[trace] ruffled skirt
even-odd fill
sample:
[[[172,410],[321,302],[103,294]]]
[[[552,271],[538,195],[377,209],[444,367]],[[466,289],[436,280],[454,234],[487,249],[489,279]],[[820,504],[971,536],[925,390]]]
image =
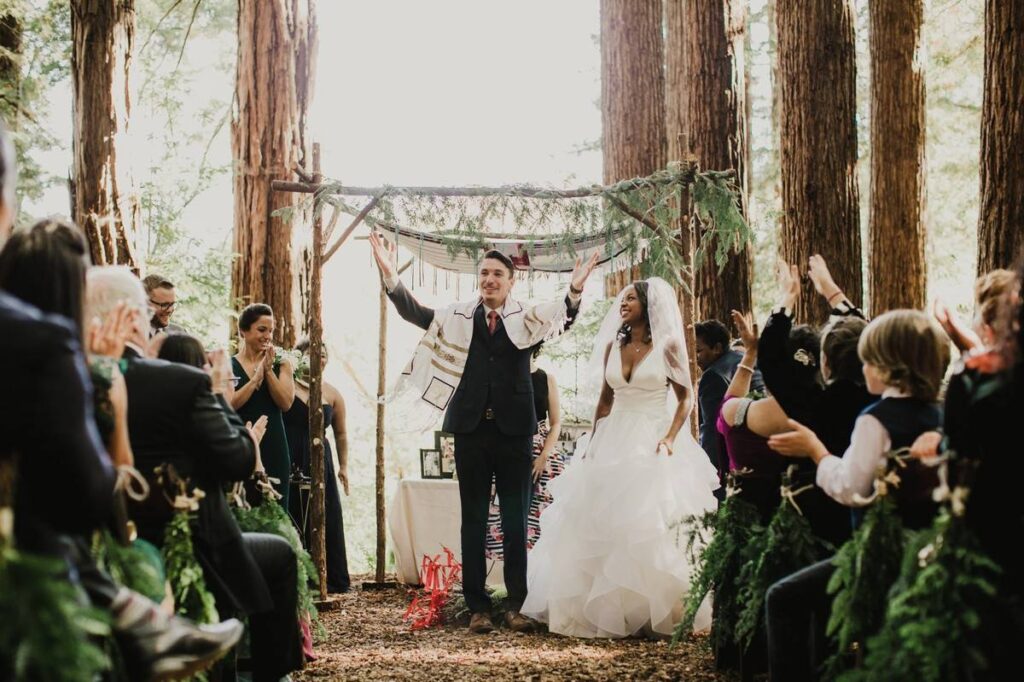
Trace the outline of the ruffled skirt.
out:
[[[528,560],[528,596],[521,612],[548,624],[550,632],[580,637],[624,637],[640,633],[670,635],[679,619],[694,567],[687,551],[686,519],[717,507],[713,491],[718,485],[717,472],[685,426],[677,437],[672,457],[654,450],[668,429],[668,421],[639,411],[615,410],[600,422],[589,444],[582,442],[566,471],[548,485],[554,501],[540,517],[541,535]],[[710,607],[704,605],[694,626],[697,631],[710,625]]]

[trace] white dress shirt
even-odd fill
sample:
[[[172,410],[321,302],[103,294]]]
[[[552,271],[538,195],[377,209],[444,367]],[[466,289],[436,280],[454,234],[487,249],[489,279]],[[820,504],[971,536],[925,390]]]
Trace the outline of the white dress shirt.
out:
[[[885,455],[891,448],[891,439],[889,433],[879,420],[871,415],[862,415],[856,420],[848,449],[841,458],[829,454],[818,463],[815,482],[831,497],[844,505],[854,507],[863,505],[855,501],[855,494],[865,498],[872,493],[874,480],[880,466],[885,466]],[[907,398],[909,395],[891,386],[883,392],[882,398]]]

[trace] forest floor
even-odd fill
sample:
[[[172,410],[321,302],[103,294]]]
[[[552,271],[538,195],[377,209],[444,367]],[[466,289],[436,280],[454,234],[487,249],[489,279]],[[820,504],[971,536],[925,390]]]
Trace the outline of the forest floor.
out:
[[[470,635],[464,625],[449,625],[413,631],[403,617],[412,595],[406,588],[382,591],[362,591],[359,580],[353,580],[353,591],[338,597],[340,608],[320,614],[329,635],[315,646],[318,660],[307,664],[306,669],[293,677],[297,680],[427,680],[441,682],[471,680],[544,682],[558,680],[730,680],[715,671],[706,638],[697,636],[671,649],[667,641],[627,640],[580,640],[543,633],[519,635],[502,628],[489,635]]]

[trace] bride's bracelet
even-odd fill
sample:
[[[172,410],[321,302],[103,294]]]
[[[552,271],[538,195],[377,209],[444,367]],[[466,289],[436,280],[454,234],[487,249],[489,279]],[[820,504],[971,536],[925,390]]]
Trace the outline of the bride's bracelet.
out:
[[[750,372],[752,373],[756,372],[754,368],[748,365],[741,363],[737,364],[737,369],[742,369]]]

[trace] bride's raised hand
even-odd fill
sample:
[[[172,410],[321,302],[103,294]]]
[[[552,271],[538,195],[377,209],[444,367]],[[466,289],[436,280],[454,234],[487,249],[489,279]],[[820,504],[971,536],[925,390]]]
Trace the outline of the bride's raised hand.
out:
[[[673,447],[674,443],[672,439],[666,437],[660,440],[659,441],[656,448],[656,454],[661,454],[663,448],[668,456],[673,456]]]

